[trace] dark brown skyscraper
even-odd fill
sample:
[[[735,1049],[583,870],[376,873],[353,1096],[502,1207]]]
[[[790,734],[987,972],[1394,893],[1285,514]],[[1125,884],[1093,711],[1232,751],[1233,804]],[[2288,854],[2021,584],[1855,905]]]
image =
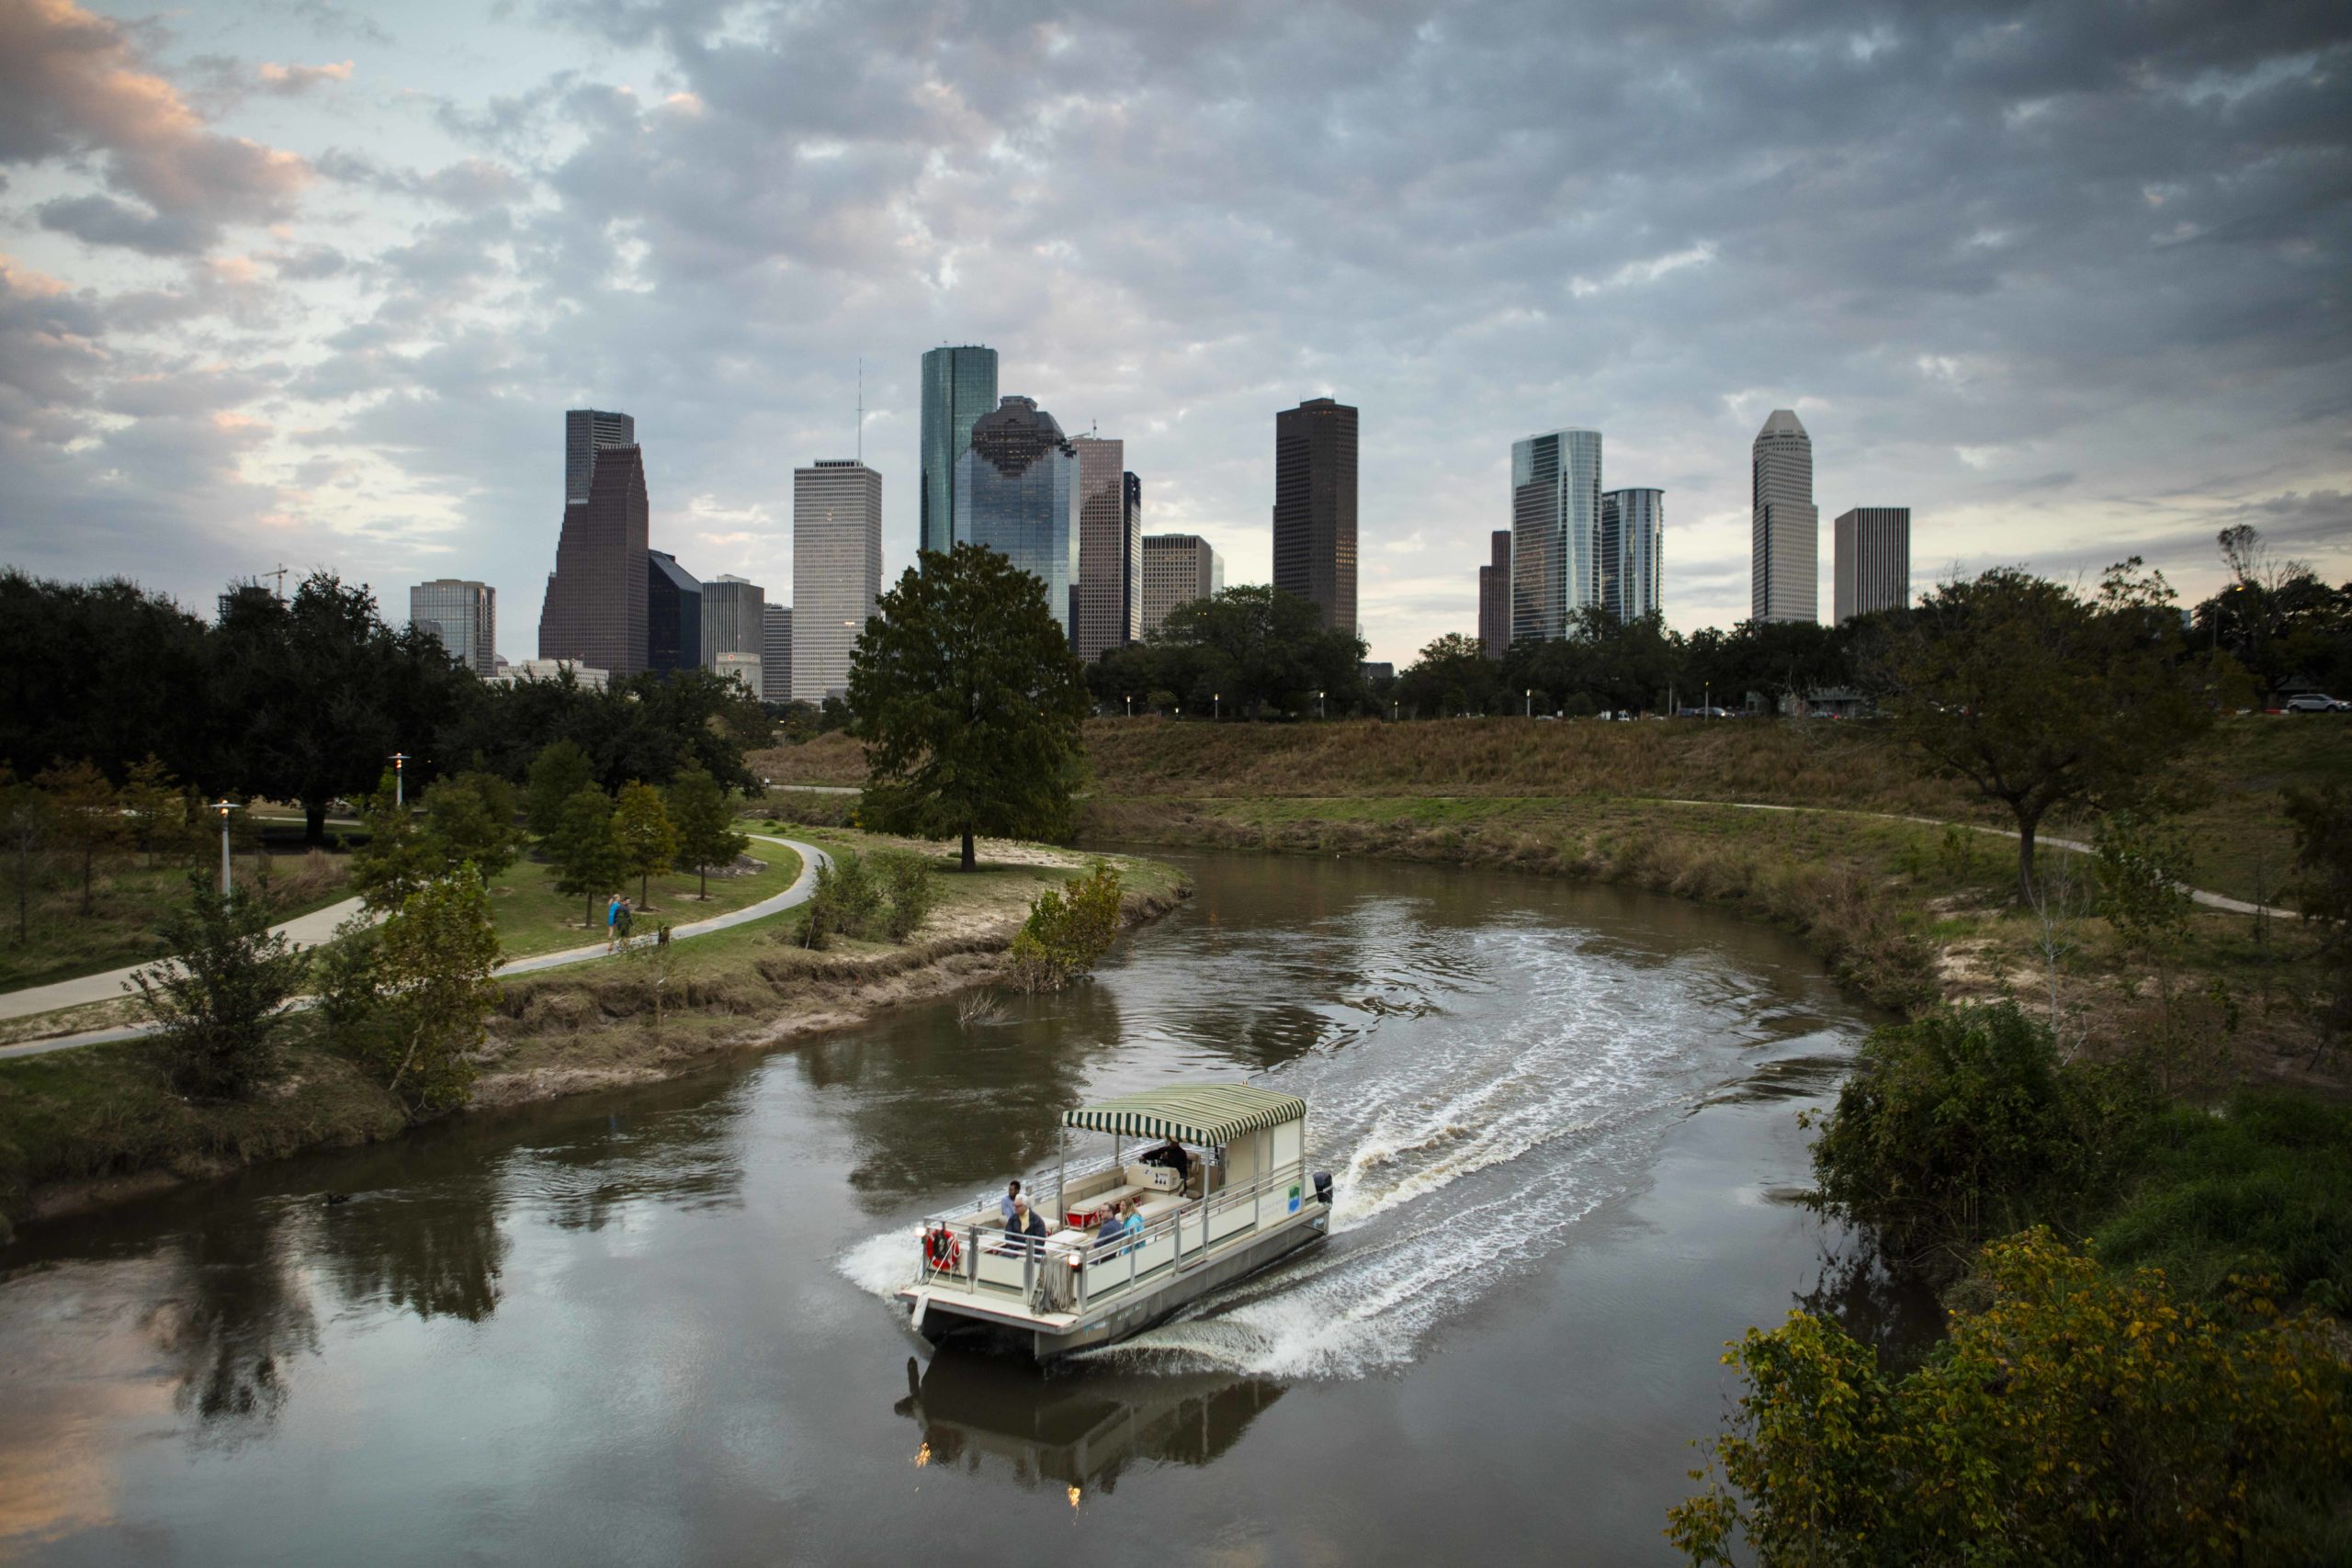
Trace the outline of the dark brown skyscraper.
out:
[[[1272,511],[1273,586],[1317,604],[1325,627],[1357,634],[1357,486],[1358,409],[1320,397],[1276,414],[1276,495]]]
[[[1478,570],[1478,633],[1485,656],[1500,660],[1508,652],[1511,632],[1511,530],[1493,530],[1490,541],[1491,563]]]
[[[539,658],[571,660],[620,679],[648,668],[648,561],[649,510],[641,449],[634,445],[597,448],[587,499],[566,506],[559,541],[556,569],[549,578],[539,628]]]

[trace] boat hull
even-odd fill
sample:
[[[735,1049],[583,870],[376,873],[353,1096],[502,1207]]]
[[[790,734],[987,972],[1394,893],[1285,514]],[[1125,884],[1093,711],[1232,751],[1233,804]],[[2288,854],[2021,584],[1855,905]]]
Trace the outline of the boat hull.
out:
[[[1066,1327],[1041,1324],[1026,1314],[998,1310],[952,1292],[907,1290],[899,1293],[918,1317],[916,1334],[934,1347],[947,1338],[986,1337],[1025,1349],[1041,1363],[1080,1350],[1115,1343],[1159,1324],[1216,1289],[1261,1270],[1291,1254],[1326,1239],[1329,1210],[1315,1204],[1282,1226],[1268,1229],[1158,1283],[1154,1288],[1091,1305]]]

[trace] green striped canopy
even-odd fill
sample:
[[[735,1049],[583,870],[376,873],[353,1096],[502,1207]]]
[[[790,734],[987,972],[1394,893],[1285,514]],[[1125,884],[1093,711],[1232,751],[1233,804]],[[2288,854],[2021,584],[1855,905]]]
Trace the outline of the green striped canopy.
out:
[[[1200,1145],[1224,1145],[1241,1134],[1306,1117],[1306,1103],[1297,1096],[1243,1084],[1175,1085],[1075,1108],[1063,1113],[1064,1126],[1140,1137],[1165,1138]]]

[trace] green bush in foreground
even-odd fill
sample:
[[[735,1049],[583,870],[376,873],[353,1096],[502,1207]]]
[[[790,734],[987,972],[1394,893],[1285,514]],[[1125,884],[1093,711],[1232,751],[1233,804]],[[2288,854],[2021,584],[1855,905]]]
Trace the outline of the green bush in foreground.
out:
[[[1984,1007],[1948,1009],[1872,1032],[1812,1149],[1820,1206],[1875,1231],[1894,1259],[1939,1278],[1955,1277],[1985,1241],[2037,1223],[2052,1222],[2077,1235],[2104,1206],[2138,1157],[2158,1104],[2142,1074],[2131,1066],[2062,1061],[2048,1030],[2007,1001]]]
[[[2352,1474],[2352,1372],[2318,1314],[2282,1315],[2263,1283],[2247,1281],[2214,1308],[2181,1302],[2154,1269],[2120,1281],[2041,1229],[1987,1247],[1980,1265],[1990,1304],[1956,1316],[1951,1335],[1917,1372],[1890,1381],[1871,1352],[1826,1321],[1799,1311],[1778,1331],[1752,1330],[1724,1357],[1747,1382],[1730,1432],[1716,1440],[1709,1491],[1669,1509],[1667,1535],[1694,1563],[1730,1564],[1739,1538],[1764,1564],[2212,1563],[2309,1562],[2342,1551],[2340,1512]]]
[[[865,856],[836,850],[830,864],[820,864],[816,887],[806,908],[801,927],[802,946],[820,951],[836,938],[905,942],[937,904],[939,892],[934,867],[927,858],[883,850]]]
[[[1049,888],[1039,895],[1010,950],[1012,982],[1028,992],[1061,989],[1090,972],[1117,937],[1122,885],[1118,871],[1098,860],[1087,875],[1074,880],[1061,889]]]

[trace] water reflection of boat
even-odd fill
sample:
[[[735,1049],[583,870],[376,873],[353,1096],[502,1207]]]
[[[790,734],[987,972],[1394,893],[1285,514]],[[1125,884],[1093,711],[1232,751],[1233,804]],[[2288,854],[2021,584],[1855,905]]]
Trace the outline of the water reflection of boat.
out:
[[[1042,1359],[1135,1335],[1206,1293],[1324,1237],[1332,1190],[1329,1174],[1307,1175],[1305,1155],[1306,1102],[1295,1096],[1248,1085],[1172,1086],[1074,1109],[1063,1114],[1062,1126],[1110,1135],[1110,1157],[1073,1169],[1064,1157],[1056,1168],[1047,1224],[1026,1235],[1012,1234],[992,1195],[927,1220],[916,1238],[916,1277],[897,1294],[909,1304],[915,1331],[934,1342],[951,1333],[976,1331],[1013,1338]]]
[[[921,1375],[914,1357],[908,1360],[909,1393],[893,1406],[921,1427],[920,1462],[980,1470],[1002,1467],[1021,1484],[1111,1490],[1130,1461],[1207,1465],[1232,1447],[1257,1416],[1285,1392],[1282,1384],[1233,1376],[1060,1375],[1007,1358],[942,1352]]]

